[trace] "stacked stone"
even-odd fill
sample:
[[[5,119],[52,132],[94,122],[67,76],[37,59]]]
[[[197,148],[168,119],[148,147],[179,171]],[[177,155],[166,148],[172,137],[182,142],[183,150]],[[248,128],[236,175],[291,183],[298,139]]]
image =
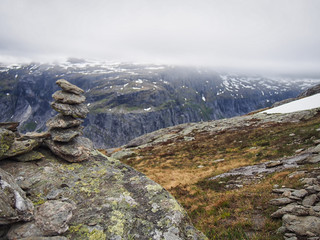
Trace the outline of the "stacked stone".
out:
[[[279,233],[283,233],[286,240],[296,240],[300,239],[315,240],[320,240],[320,167],[315,167],[310,171],[298,171],[289,175],[289,178],[299,175],[304,175],[304,177],[299,180],[304,184],[304,187],[300,189],[292,189],[283,187],[279,189],[276,185],[272,192],[281,195],[281,197],[270,201],[271,205],[279,206],[279,209],[270,216],[274,218],[282,218],[283,225],[278,230]],[[314,163],[320,161],[320,145],[312,149],[312,156],[308,159],[307,163]]]
[[[63,89],[56,92],[51,96],[55,99],[51,104],[52,108],[60,113],[46,123],[51,135],[51,140],[47,140],[46,143],[53,153],[70,162],[78,162],[86,160],[89,158],[92,147],[91,140],[81,137],[83,128],[81,124],[88,113],[88,109],[84,103],[85,101],[84,91],[80,88],[63,79],[60,79],[55,83]]]

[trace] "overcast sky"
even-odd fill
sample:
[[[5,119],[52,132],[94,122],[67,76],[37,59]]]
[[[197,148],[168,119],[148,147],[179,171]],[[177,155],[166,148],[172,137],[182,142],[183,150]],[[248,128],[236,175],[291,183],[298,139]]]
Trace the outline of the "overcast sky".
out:
[[[30,60],[37,61],[60,59],[62,57],[73,57],[122,61],[132,61],[157,63],[207,65],[218,67],[288,71],[320,71],[320,0],[0,0],[0,61]]]

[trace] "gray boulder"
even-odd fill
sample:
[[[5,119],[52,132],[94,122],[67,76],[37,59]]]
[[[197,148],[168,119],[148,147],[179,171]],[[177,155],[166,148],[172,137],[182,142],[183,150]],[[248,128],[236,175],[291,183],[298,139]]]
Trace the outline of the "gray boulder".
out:
[[[60,86],[64,91],[72,93],[79,95],[83,94],[84,92],[85,91],[80,88],[74,85],[63,79],[61,79],[56,81],[56,84]]]
[[[63,91],[59,90],[61,91],[56,91],[52,96],[57,102],[69,104],[80,104],[84,102],[85,102],[86,99],[85,96],[81,95],[75,95],[77,94],[67,92],[62,90]]]
[[[27,198],[25,193],[17,184],[14,179],[11,175],[0,168],[0,224],[9,224],[14,222],[25,221],[30,221],[33,217],[33,205],[31,201]]]

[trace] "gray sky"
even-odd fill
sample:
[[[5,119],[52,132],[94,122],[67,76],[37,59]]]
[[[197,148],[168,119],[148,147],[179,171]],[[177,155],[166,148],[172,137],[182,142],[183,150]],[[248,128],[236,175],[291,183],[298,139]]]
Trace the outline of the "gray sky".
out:
[[[208,65],[218,67],[288,71],[320,71],[320,0],[0,0],[0,61],[30,60],[37,61],[58,59],[62,57],[75,57],[122,61],[132,61],[156,63]]]

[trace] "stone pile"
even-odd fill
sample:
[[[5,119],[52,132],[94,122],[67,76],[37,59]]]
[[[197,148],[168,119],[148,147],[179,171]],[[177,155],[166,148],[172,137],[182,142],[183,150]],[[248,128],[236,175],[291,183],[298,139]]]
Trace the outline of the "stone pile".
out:
[[[311,240],[320,240],[320,168],[316,167],[311,171],[306,172],[300,171],[292,174],[307,174],[305,177],[300,179],[301,183],[305,186],[301,189],[293,189],[284,187],[280,188],[276,186],[273,190],[273,192],[280,195],[279,198],[270,201],[271,205],[279,206],[279,209],[270,216],[274,218],[282,218],[283,225],[277,231],[284,234],[285,239],[290,240],[306,239]],[[313,156],[308,159],[314,160],[320,158],[320,145],[319,145],[313,149]]]
[[[89,111],[84,103],[85,101],[84,91],[80,88],[63,79],[60,79],[55,83],[63,89],[56,92],[51,96],[55,99],[51,104],[52,108],[60,113],[47,121],[47,126],[51,135],[51,139],[46,141],[47,145],[53,153],[70,162],[80,162],[88,159],[93,148],[91,141],[87,138],[81,137],[83,128],[81,124]]]

